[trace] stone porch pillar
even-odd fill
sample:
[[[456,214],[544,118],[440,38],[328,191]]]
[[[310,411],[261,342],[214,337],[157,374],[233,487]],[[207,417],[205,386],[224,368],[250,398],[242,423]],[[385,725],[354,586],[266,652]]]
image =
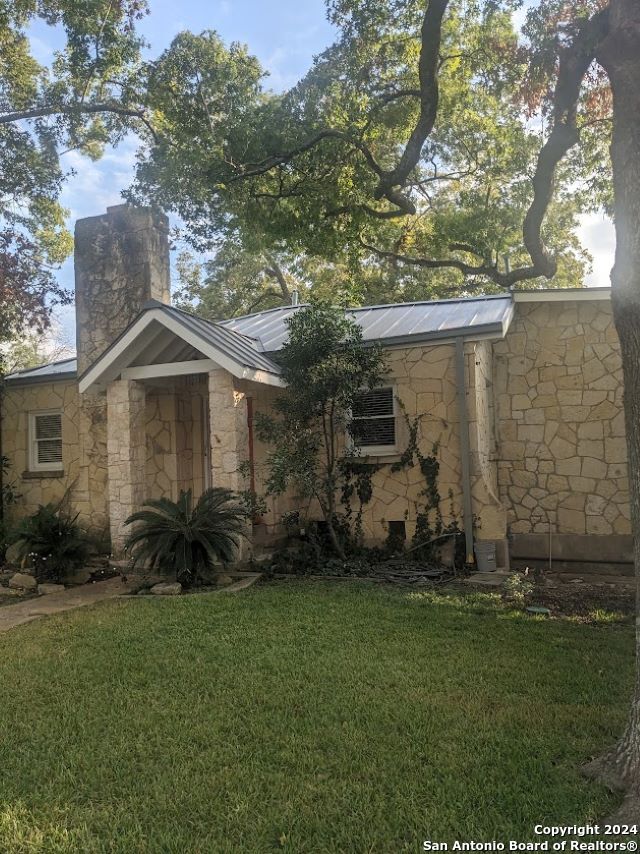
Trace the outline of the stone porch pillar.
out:
[[[247,478],[239,469],[248,458],[249,443],[246,394],[235,387],[234,377],[225,369],[214,369],[208,373],[211,486],[216,487],[224,487],[239,492],[247,488]],[[240,561],[247,555],[247,542],[242,541],[239,556]],[[249,522],[247,526],[250,535],[251,527]]]
[[[236,491],[245,489],[245,478],[239,471],[241,464],[247,459],[249,442],[248,436],[247,405],[245,393],[236,389],[233,376],[225,369],[215,369],[209,372],[209,395],[211,480],[212,486],[220,486]]]
[[[145,389],[142,383],[129,380],[117,380],[109,384],[107,391],[107,437],[108,497],[112,553],[116,556],[121,556],[126,532],[124,524],[127,517],[141,508],[145,498],[146,450],[145,419]]]

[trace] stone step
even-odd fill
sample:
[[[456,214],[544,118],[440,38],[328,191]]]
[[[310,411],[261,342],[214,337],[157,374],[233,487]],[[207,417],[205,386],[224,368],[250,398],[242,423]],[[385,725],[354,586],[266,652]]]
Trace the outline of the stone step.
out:
[[[509,576],[509,572],[496,570],[492,572],[476,572],[464,579],[464,583],[496,588],[501,587]]]

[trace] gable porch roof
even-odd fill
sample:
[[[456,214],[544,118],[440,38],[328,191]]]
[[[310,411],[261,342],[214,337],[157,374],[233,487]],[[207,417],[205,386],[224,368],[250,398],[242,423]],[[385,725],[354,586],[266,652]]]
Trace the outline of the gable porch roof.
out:
[[[81,394],[93,387],[102,387],[119,376],[136,379],[205,372],[217,367],[224,368],[237,378],[250,380],[270,385],[281,386],[280,369],[275,362],[262,352],[259,343],[243,334],[197,317],[157,301],[150,301],[144,307],[141,313],[88,369],[78,380]]]

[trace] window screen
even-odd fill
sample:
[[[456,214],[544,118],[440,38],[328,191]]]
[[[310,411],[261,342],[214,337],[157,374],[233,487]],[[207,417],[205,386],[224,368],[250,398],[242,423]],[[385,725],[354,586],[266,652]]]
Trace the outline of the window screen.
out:
[[[47,412],[45,413],[33,413],[32,418],[32,444],[31,448],[32,460],[32,469],[54,469],[62,467],[62,416],[60,412]]]
[[[352,408],[352,419],[350,427],[351,434],[355,442],[363,448],[372,447],[393,447],[396,442],[396,427],[393,389],[389,387],[371,389],[359,395]]]

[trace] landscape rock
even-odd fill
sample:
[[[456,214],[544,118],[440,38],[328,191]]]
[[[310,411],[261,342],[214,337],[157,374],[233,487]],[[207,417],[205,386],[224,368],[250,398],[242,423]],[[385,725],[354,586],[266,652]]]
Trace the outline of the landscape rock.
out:
[[[37,590],[38,594],[42,595],[46,595],[54,593],[65,590],[65,586],[63,584],[51,583],[42,583],[37,585]]]
[[[172,583],[168,582],[161,582],[151,587],[150,592],[155,595],[179,595],[182,590],[182,585],[177,582]]]
[[[9,579],[9,587],[14,589],[35,590],[37,586],[37,581],[33,576],[25,573],[16,573]]]
[[[218,574],[216,577],[216,586],[222,586],[233,583],[233,579],[230,575],[224,574]]]
[[[92,577],[92,570],[84,568],[75,570],[72,572],[65,573],[64,577],[66,582],[73,585],[83,585],[89,583]]]
[[[7,563],[12,564],[17,566],[21,564],[22,558],[20,552],[20,547],[18,543],[13,543],[7,547],[5,554],[5,559]]]

